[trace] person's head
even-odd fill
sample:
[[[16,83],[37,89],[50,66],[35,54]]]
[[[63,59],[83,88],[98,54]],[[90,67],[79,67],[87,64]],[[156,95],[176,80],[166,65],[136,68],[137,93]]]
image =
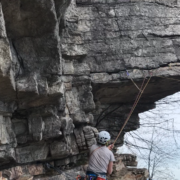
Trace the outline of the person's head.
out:
[[[97,140],[99,144],[105,145],[109,143],[107,142],[109,142],[111,138],[109,133],[106,131],[102,131],[100,132],[99,132]]]

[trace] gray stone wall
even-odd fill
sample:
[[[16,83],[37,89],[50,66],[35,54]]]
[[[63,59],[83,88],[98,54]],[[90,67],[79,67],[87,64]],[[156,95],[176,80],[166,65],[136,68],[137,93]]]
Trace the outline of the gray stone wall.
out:
[[[139,127],[138,113],[154,108],[154,102],[164,97],[180,90],[179,82],[180,66],[179,58],[180,38],[180,1],[156,0],[92,0],[16,0],[12,1],[0,0],[0,131],[0,170],[25,164],[52,161],[55,166],[67,169],[87,162],[87,151],[90,146],[95,143],[98,130],[109,130],[113,140],[122,126],[132,106],[142,82],[152,76],[151,80],[140,101],[117,143],[122,145],[124,133],[135,129]],[[135,82],[136,86],[132,83],[131,78]]]

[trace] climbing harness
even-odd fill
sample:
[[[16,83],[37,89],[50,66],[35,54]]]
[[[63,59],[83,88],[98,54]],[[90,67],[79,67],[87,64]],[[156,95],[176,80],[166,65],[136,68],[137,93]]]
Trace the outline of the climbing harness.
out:
[[[97,176],[97,175],[93,173],[90,173],[86,175],[86,180],[96,180]]]
[[[86,180],[106,180],[106,173],[96,173],[89,171],[87,171]]]
[[[106,173],[95,173],[91,171],[87,171],[86,175],[86,179],[84,180],[106,180]],[[102,146],[99,146],[99,147],[92,151],[89,157],[89,159],[96,150],[97,152],[97,150],[102,148]]]
[[[79,174],[76,178],[76,180],[86,180],[86,177],[81,177]]]

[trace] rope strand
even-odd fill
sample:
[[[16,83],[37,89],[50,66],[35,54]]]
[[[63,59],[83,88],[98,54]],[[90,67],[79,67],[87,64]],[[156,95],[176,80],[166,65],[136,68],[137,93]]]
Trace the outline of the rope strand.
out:
[[[127,118],[124,123],[122,127],[117,136],[112,145],[114,145],[122,132],[127,123],[131,116],[141,97],[143,93],[151,79],[151,77],[154,75],[151,73],[150,77],[144,87],[143,89],[143,87],[146,77],[144,79],[140,89],[139,88],[135,82],[134,82],[132,78],[129,77],[133,83],[139,91],[135,101],[134,102],[134,103],[129,114],[128,114]],[[180,81],[180,80],[176,79],[170,78],[160,76],[156,76],[161,78],[170,79],[176,81]],[[129,75],[129,73],[126,69],[127,75],[128,77]],[[171,70],[171,67],[170,68]]]
[[[126,125],[133,112],[139,101],[142,95],[150,80],[151,80],[152,74],[151,75],[144,87],[140,92],[139,90],[139,92],[134,103],[132,108],[129,114],[122,127],[115,140],[113,143],[113,146],[115,144],[120,135],[122,131]],[[145,79],[144,80],[141,87],[142,89]]]

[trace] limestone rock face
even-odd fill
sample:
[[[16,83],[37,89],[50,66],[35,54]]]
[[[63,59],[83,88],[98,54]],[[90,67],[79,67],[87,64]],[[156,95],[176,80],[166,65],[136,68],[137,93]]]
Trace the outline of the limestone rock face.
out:
[[[135,168],[137,165],[136,158],[137,157],[129,154],[118,154],[120,155],[116,155],[116,163],[115,163],[113,168],[113,172],[110,178],[109,176],[109,179],[112,180],[146,180],[148,178],[149,174],[147,170],[148,169],[139,169]]]
[[[158,0],[92,0],[15,0],[11,1],[5,0],[0,0],[0,133],[0,171],[3,170],[0,179],[33,179],[63,179],[67,179],[67,175],[54,173],[47,174],[43,165],[50,161],[53,167],[65,170],[72,168],[78,168],[87,163],[87,152],[89,147],[96,142],[96,137],[100,129],[109,131],[113,139],[115,139],[126,118],[139,91],[144,81],[146,82],[151,77],[150,81],[129,121],[116,144],[122,146],[124,133],[139,128],[139,122],[138,113],[154,108],[154,102],[180,90],[179,80],[180,72],[180,1]],[[43,166],[39,171],[37,162]],[[75,172],[70,172],[71,176]]]

